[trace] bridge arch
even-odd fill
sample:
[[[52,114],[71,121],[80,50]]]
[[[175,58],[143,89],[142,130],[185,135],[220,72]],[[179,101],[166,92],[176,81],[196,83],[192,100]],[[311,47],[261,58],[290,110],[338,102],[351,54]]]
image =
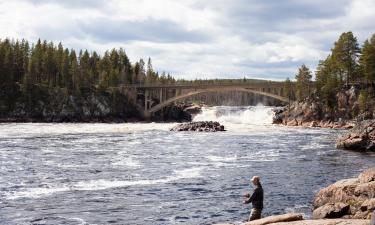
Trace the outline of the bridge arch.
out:
[[[233,91],[238,91],[251,93],[269,97],[279,100],[286,103],[289,101],[288,98],[262,91],[251,89],[236,87],[232,88],[215,88],[203,89],[193,90],[185,94],[179,95],[175,97],[171,98],[156,105],[147,110],[146,111],[145,113],[150,115],[155,112],[156,112],[169,105],[176,101],[178,101],[193,96],[204,93],[216,92]]]

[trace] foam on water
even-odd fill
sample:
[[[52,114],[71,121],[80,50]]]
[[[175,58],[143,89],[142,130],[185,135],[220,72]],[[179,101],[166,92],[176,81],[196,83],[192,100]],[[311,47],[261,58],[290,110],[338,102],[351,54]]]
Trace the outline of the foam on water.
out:
[[[232,157],[213,156],[207,156],[205,157],[211,161],[218,162],[233,162],[237,160],[237,155],[236,155]]]
[[[204,107],[201,114],[197,115],[194,119],[194,121],[216,121],[224,123],[240,124],[261,125],[267,125],[272,124],[272,119],[274,114],[271,107],[259,105],[258,106],[238,107],[221,106],[211,107]]]
[[[66,124],[44,123],[11,123],[5,124],[0,124],[0,137],[13,137],[17,138],[22,137],[28,137],[38,135],[38,136],[49,135],[74,134],[86,134],[109,133],[130,133],[155,130],[166,131],[170,129],[175,124],[161,123],[126,123],[114,124],[92,123],[81,123],[77,124],[71,123]]]
[[[131,157],[123,157],[118,160],[112,163],[113,166],[120,167],[124,167],[124,166],[128,167],[137,168],[141,166],[141,163],[140,162],[136,160]]]
[[[274,113],[271,107],[259,105],[257,106],[238,107],[228,106],[203,107],[202,112],[194,117],[193,121],[216,121],[224,125],[226,130],[233,132],[245,132],[251,130],[253,131],[256,130],[259,132],[264,131],[269,133],[269,126],[272,126],[272,120]]]
[[[96,180],[82,181],[71,184],[66,184],[58,186],[51,184],[46,187],[36,188],[31,188],[25,189],[21,191],[17,191],[9,193],[6,196],[8,200],[12,200],[20,198],[40,198],[46,196],[52,195],[57,193],[71,191],[93,191],[124,187],[131,186],[139,186],[159,184],[174,182],[179,180],[197,178],[201,176],[201,172],[203,169],[203,167],[195,167],[187,169],[179,170],[175,170],[173,175],[168,177],[159,179],[151,180],[136,180],[132,181],[114,180],[110,180],[100,179]]]

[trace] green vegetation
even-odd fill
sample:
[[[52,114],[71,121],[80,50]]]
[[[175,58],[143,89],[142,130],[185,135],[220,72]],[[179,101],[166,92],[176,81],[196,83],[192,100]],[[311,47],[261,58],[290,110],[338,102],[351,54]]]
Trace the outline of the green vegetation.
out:
[[[310,96],[312,83],[312,81],[311,83],[312,75],[308,67],[304,65],[302,65],[298,72],[298,73],[296,76],[296,96],[298,100],[301,100],[309,96]]]
[[[104,88],[126,84],[139,84],[156,82],[167,83],[171,83],[175,81],[171,76],[163,73],[160,77],[158,73],[153,71],[151,59],[148,60],[147,69],[145,69],[145,64],[142,59],[133,65],[130,62],[128,57],[123,49],[106,51],[102,57],[95,52],[81,51],[77,54],[74,50],[64,49],[60,42],[56,47],[55,43],[38,40],[36,44],[31,46],[27,41],[13,41],[6,39],[0,41],[0,80],[1,84],[5,84],[18,83],[26,85],[42,85],[50,87],[55,87],[66,88],[70,91],[75,91],[84,88],[100,87]]]
[[[302,100],[308,97],[312,97],[318,99],[329,109],[334,110],[337,106],[337,94],[344,89],[348,89],[350,85],[355,85],[361,90],[359,98],[361,111],[368,110],[369,99],[374,99],[375,69],[375,34],[370,39],[365,41],[362,48],[360,48],[357,39],[352,32],[344,32],[334,44],[334,46],[326,59],[320,61],[315,73],[315,81],[313,85],[311,81],[311,71],[303,64],[296,75],[296,88],[295,95],[289,98]],[[286,84],[290,82],[289,79],[284,83]],[[312,91],[312,85],[314,87],[315,91]]]

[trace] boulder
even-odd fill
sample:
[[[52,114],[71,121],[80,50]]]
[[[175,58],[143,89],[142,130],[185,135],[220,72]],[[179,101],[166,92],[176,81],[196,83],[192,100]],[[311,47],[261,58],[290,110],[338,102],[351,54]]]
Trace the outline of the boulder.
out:
[[[185,108],[184,107],[184,111],[190,114],[190,115],[194,115],[193,116],[198,114],[202,112],[202,107],[200,105],[196,105],[194,104],[192,105]]]
[[[313,204],[314,207],[313,218],[343,218],[368,219],[370,215],[374,210],[375,200],[375,168],[371,168],[361,173],[357,178],[341,180],[327,187],[320,190],[315,196]]]
[[[354,195],[354,191],[356,187],[359,183],[358,179],[354,178],[353,179],[349,179],[341,180],[327,187],[320,190],[316,195],[313,204],[314,208],[318,208],[326,204],[340,202],[346,202],[350,200],[353,200],[357,197]]]
[[[360,122],[347,134],[339,138],[336,143],[336,147],[338,148],[351,150],[362,151],[375,151],[375,120],[366,120],[361,122]]]
[[[343,203],[339,202],[340,203],[330,203],[322,206],[313,211],[313,218],[316,219],[335,218],[339,218],[345,215],[348,211],[350,207],[348,204]]]
[[[279,215],[266,217],[261,219],[247,222],[242,224],[243,225],[263,225],[276,223],[281,222],[287,222],[294,221],[303,220],[303,216],[300,214],[293,213],[289,213],[287,214]]]
[[[212,132],[225,131],[225,130],[224,126],[217,122],[209,121],[202,121],[200,122],[193,122],[180,124],[172,128],[171,131],[191,131],[208,132]]]

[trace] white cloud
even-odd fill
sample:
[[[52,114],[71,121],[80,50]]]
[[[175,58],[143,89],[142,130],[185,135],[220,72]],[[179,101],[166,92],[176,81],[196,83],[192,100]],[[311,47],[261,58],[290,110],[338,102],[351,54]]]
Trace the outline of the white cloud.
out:
[[[108,49],[123,47],[133,62],[141,58],[152,57],[155,68],[186,78],[207,77],[238,77],[249,76],[273,79],[283,79],[287,77],[293,77],[298,67],[303,63],[313,67],[327,55],[334,42],[342,32],[352,30],[359,38],[361,42],[374,32],[375,4],[374,0],[330,0],[330,7],[326,7],[326,0],[306,0],[302,1],[292,0],[272,2],[257,0],[186,0],[182,1],[168,0],[78,0],[74,1],[40,0],[0,0],[0,38],[23,38],[34,41],[38,38],[61,42],[67,47],[78,49],[82,48],[102,52]]]

